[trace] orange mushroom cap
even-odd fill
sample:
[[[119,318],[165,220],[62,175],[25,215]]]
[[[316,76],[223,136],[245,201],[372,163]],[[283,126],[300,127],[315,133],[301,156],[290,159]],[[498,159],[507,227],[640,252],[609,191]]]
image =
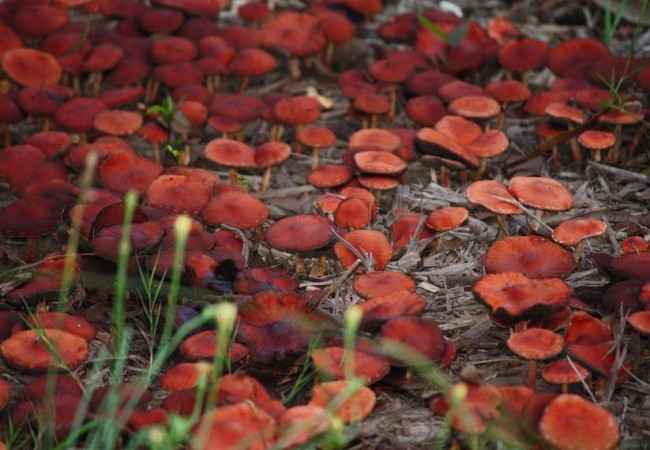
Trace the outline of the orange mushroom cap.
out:
[[[511,334],[507,341],[508,348],[517,355],[528,360],[544,360],[552,358],[558,355],[563,351],[564,345],[564,339],[560,335],[548,330],[540,328],[530,328]]]
[[[313,214],[302,214],[284,218],[271,225],[267,230],[264,237],[265,241],[272,247],[282,250],[294,252],[302,252],[315,250],[326,246],[331,240],[333,236],[331,221],[319,215]]]
[[[511,179],[509,184],[508,189],[513,196],[524,205],[539,209],[557,211],[562,211],[570,209],[573,204],[573,198],[571,193],[559,182],[550,178],[540,177],[527,177],[519,176]]]
[[[489,248],[486,257],[486,271],[489,273],[520,272],[531,278],[549,278],[566,276],[575,268],[576,262],[567,250],[545,238],[537,236],[511,236],[497,241]]]
[[[563,222],[554,229],[552,233],[552,239],[556,242],[560,244],[572,246],[577,244],[581,241],[588,238],[602,235],[605,233],[607,226],[605,222],[597,219],[572,219]]]
[[[233,191],[225,191],[211,198],[201,212],[203,218],[206,223],[215,226],[223,224],[242,229],[248,229],[256,227],[266,221],[269,215],[269,211],[267,206],[259,200],[249,194]]]
[[[442,207],[431,212],[427,217],[426,226],[435,231],[447,231],[456,228],[469,218],[469,211],[463,207],[450,207]]]
[[[1,62],[3,72],[17,83],[24,86],[33,86],[57,84],[61,78],[62,72],[60,65],[54,57],[48,53],[42,51],[26,48],[20,48],[7,51],[2,55]]]

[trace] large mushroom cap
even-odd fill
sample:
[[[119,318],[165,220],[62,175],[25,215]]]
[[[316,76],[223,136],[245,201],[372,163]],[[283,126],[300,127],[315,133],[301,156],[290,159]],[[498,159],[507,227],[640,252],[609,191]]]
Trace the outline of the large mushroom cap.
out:
[[[255,161],[255,153],[253,149],[244,143],[230,139],[221,138],[210,141],[206,146],[204,153],[205,157],[218,164],[227,167],[242,168],[249,169],[258,167]]]
[[[557,397],[546,408],[539,424],[539,428],[543,438],[547,443],[560,450],[612,450],[616,447],[620,439],[619,425],[615,417],[608,411],[602,407],[594,404],[577,395],[565,394]]]
[[[530,328],[515,333],[510,336],[507,341],[507,345],[512,352],[521,357],[528,360],[544,360],[552,358],[561,353],[564,347],[564,339],[560,335],[548,330],[540,328]]]
[[[523,320],[535,318],[540,315],[556,311],[566,306],[571,296],[571,290],[568,285],[561,280],[556,278],[538,280],[530,279],[521,273],[509,272],[508,273],[490,274],[483,277],[473,286],[472,291],[479,300],[487,306],[493,316],[502,322],[510,324]]]
[[[597,219],[572,219],[563,222],[554,229],[552,233],[552,237],[554,241],[560,244],[572,246],[577,244],[584,239],[591,237],[599,236],[605,233],[607,226],[605,222]]]
[[[576,262],[567,250],[547,239],[537,236],[512,236],[497,241],[489,248],[486,258],[486,269],[487,273],[521,272],[532,278],[549,278],[566,276],[575,268]]]
[[[58,83],[61,77],[62,71],[56,59],[48,53],[37,50],[25,48],[11,49],[2,55],[1,63],[3,71],[7,75],[17,83],[24,86],[50,85]]]
[[[255,228],[257,226],[262,224],[268,218],[269,212],[268,207],[258,199],[248,194],[234,191],[227,191],[214,196],[203,209],[201,213],[205,222],[210,225],[217,226],[221,224],[225,224],[236,228],[243,229]]]
[[[388,263],[392,257],[393,249],[385,235],[382,232],[374,230],[354,230],[345,234],[343,238],[363,256],[371,256],[373,261],[373,268],[376,270],[382,270]],[[357,260],[357,256],[346,246],[339,242],[335,243],[335,252],[340,262],[346,268],[350,266]]]
[[[0,354],[7,365],[31,373],[44,372],[53,368],[63,369],[67,367],[71,369],[75,369],[84,362],[88,355],[88,342],[83,338],[61,330],[45,329],[44,333],[55,352],[46,346],[43,340],[35,330],[28,330],[17,333],[0,344]]]
[[[333,236],[332,229],[332,223],[327,219],[319,215],[313,214],[305,214],[303,215],[296,215],[284,218],[276,222],[269,227],[265,234],[265,241],[271,246],[278,249],[292,252],[311,251],[324,247],[330,242]]]
[[[427,216],[426,225],[429,228],[435,231],[447,231],[458,227],[469,218],[469,211],[463,207],[455,207],[449,206],[439,208],[433,211]]]
[[[484,207],[497,214],[522,214],[523,212],[519,207],[505,200],[514,200],[514,199],[504,184],[495,180],[481,180],[472,183],[467,189],[466,196],[471,203],[479,204]]]

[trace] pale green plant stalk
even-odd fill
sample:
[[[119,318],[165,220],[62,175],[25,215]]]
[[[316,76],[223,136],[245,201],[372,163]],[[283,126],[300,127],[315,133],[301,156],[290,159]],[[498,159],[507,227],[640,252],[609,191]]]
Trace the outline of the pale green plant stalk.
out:
[[[115,287],[115,292],[113,302],[113,337],[115,345],[119,348],[122,341],[125,325],[125,306],[127,282],[128,260],[131,250],[130,238],[133,215],[137,202],[137,193],[131,189],[126,195],[124,199],[124,218],[121,238],[118,245],[118,263],[116,272]]]
[[[627,4],[627,0],[621,0],[617,7],[615,13],[611,0],[607,0],[605,5],[604,24],[605,29],[603,38],[607,47],[611,49],[612,40],[620,24],[624,10]]]
[[[181,277],[184,265],[184,257],[186,244],[191,227],[191,219],[186,216],[179,216],[174,223],[175,249],[170,289],[167,298],[167,304],[165,321],[161,338],[161,342],[166,342],[170,337],[173,330],[174,316],[180,287]]]

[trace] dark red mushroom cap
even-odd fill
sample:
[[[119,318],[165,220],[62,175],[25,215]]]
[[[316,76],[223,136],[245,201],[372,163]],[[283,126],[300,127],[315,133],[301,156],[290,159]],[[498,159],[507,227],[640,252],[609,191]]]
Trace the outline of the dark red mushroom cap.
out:
[[[500,64],[506,69],[516,72],[524,72],[529,70],[538,69],[545,67],[549,56],[551,52],[551,48],[547,43],[534,39],[526,38],[512,41],[502,46],[498,52],[498,59]]]
[[[283,99],[279,101],[274,105],[273,110],[274,117],[281,122],[292,125],[301,125],[314,122],[320,118],[321,111],[319,102],[314,98],[307,96],[295,96],[289,98]]]
[[[210,198],[211,192],[210,187],[199,181],[183,175],[163,174],[152,181],[147,188],[145,194],[145,199],[151,206],[175,213],[183,213],[198,214],[207,203]]]
[[[93,47],[83,64],[82,69],[87,72],[102,72],[110,69],[117,65],[122,58],[124,57],[125,53],[118,45],[108,42],[97,45]]]
[[[283,162],[291,155],[291,148],[288,144],[281,142],[268,142],[258,146],[255,150],[254,159],[258,168],[263,169]]]
[[[351,357],[354,361],[354,376],[362,379],[368,384],[372,384],[378,381],[388,374],[390,370],[390,364],[386,358],[357,350],[349,351],[341,347],[328,347],[314,350],[311,354],[312,361],[317,370],[331,379],[343,380],[346,376],[344,368],[344,360]]]
[[[570,99],[569,95],[560,91],[544,91],[533,94],[529,97],[524,106],[524,109],[528,114],[541,116],[546,114],[546,109],[550,104],[566,102]]]
[[[237,77],[250,77],[259,76],[271,72],[277,68],[277,62],[273,56],[264,50],[256,48],[247,48],[239,51],[233,57],[228,66],[228,72]]]
[[[414,68],[412,65],[406,64],[402,61],[395,59],[385,59],[374,62],[368,69],[370,76],[379,81],[390,83],[404,83],[414,72]]]
[[[309,147],[319,148],[332,146],[336,140],[336,137],[332,131],[327,128],[311,125],[302,127],[297,131],[296,136],[297,140]]]
[[[447,110],[441,100],[436,95],[423,95],[421,96],[412,98],[408,101],[406,109],[407,114],[413,121],[419,125],[427,127],[432,127],[446,114]]]
[[[511,324],[528,319],[532,319],[560,309],[566,306],[572,294],[569,286],[561,280],[556,278],[550,278],[538,280],[531,279],[521,273],[515,272],[506,272],[498,274],[488,274],[482,278],[473,286],[472,290],[477,299],[488,308],[492,316],[504,323]]]
[[[129,189],[135,189],[140,195],[144,195],[145,190],[154,179],[159,176],[163,169],[161,165],[150,160],[130,153],[120,152],[122,153],[111,153],[103,159],[98,168],[97,177],[99,182],[104,186],[117,192],[125,194]]]
[[[441,331],[436,323],[432,321],[413,316],[404,316],[388,320],[381,328],[380,335],[383,340],[400,344],[406,347],[405,351],[411,351],[417,355],[436,363],[442,363],[446,352],[447,344]],[[403,366],[408,364],[403,361],[399,361],[391,360],[393,366]]]
[[[53,115],[61,105],[65,103],[74,96],[74,91],[70,88],[58,85],[48,85],[44,86],[29,86],[25,87],[19,91],[16,100],[22,109],[29,114],[40,117],[45,117]]]
[[[283,49],[288,52],[291,56],[302,57],[319,51],[325,45],[325,40],[318,28],[318,19],[310,14],[293,12],[287,10],[275,16],[266,22],[262,27],[262,43],[264,47],[271,49]]]
[[[93,121],[93,127],[97,130],[110,135],[117,136],[122,136],[134,134],[139,130],[142,125],[142,115],[136,112],[121,110],[105,110],[98,113]]]
[[[23,114],[16,102],[12,97],[6,94],[0,94],[0,122],[8,124],[20,122],[23,118]]]
[[[244,143],[230,139],[221,138],[210,141],[205,147],[204,154],[206,158],[222,166],[238,168],[256,168],[255,154],[254,150]]]
[[[17,200],[11,203],[0,211],[0,234],[5,236],[18,238],[39,237],[51,233],[62,221],[63,206],[44,197],[25,197]]]
[[[14,29],[23,35],[31,37],[43,37],[52,33],[63,27],[69,20],[69,14],[67,9],[58,5],[43,3],[26,3],[19,6],[14,13],[12,23]]]
[[[174,32],[180,28],[184,21],[184,15],[180,12],[172,9],[149,7],[138,18],[138,24],[144,31],[150,34],[169,34]]]
[[[589,38],[579,38],[567,40],[558,45],[551,51],[548,62],[548,66],[557,76],[565,78],[584,78],[583,73],[585,66],[593,61],[611,57],[609,49],[602,42]]]
[[[267,206],[259,200],[252,196],[241,192],[231,191],[227,191],[212,197],[204,208],[201,213],[205,223],[215,226],[224,224],[241,229],[245,229],[254,228],[266,221],[269,215],[269,211]]]
[[[486,269],[487,273],[521,272],[532,278],[549,278],[566,276],[575,268],[576,263],[570,253],[562,247],[545,238],[537,236],[511,236],[497,241],[488,249],[486,260]]]
[[[54,118],[55,123],[60,127],[70,132],[84,133],[90,131],[93,127],[93,123],[96,116],[101,112],[107,109],[105,104],[98,100],[93,98],[78,97],[70,100],[63,104],[56,112]]]
[[[316,250],[325,246],[331,241],[333,236],[332,229],[332,223],[327,219],[321,216],[313,214],[305,214],[301,215],[296,215],[284,218],[271,225],[267,230],[264,237],[265,241],[271,246],[278,249],[293,252],[300,252]]]
[[[205,78],[205,74],[198,64],[191,62],[181,62],[177,63],[168,64],[157,66],[152,73],[152,77],[167,87],[174,89],[187,84],[202,84]]]
[[[290,273],[281,269],[269,267],[259,267],[261,268],[246,269],[239,272],[236,277],[233,286],[234,292],[241,295],[254,295],[258,293],[266,291],[287,292],[297,292],[299,287],[299,282],[297,278]]]
[[[33,86],[57,84],[61,77],[62,72],[59,64],[53,56],[47,53],[37,50],[25,48],[20,48],[7,51],[2,55],[1,62],[3,72],[17,83],[24,86]]]

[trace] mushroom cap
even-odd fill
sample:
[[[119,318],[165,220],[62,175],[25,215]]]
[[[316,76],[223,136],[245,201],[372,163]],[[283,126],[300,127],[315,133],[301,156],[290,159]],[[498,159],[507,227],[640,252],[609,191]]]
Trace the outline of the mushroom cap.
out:
[[[102,160],[98,168],[97,179],[103,186],[116,192],[124,194],[134,188],[140,196],[143,196],[149,184],[159,176],[163,169],[161,165],[143,157],[138,156],[132,153],[118,152],[120,153],[111,153]]]
[[[145,192],[145,198],[148,204],[156,208],[162,209],[177,214],[184,213],[197,214],[207,203],[210,198],[211,189],[202,182],[184,175],[161,174],[149,184]]]
[[[610,58],[612,55],[608,48],[598,40],[590,38],[579,38],[567,40],[554,47],[549,56],[548,62],[548,66],[558,77],[569,78],[584,78],[583,73],[585,65],[604,58]]]
[[[224,94],[213,98],[209,105],[209,109],[210,113],[226,117],[239,122],[246,122],[257,118],[264,107],[264,102],[256,96],[241,94]]]
[[[375,147],[391,153],[397,150],[401,144],[400,138],[395,134],[387,130],[375,128],[369,128],[356,131],[349,137],[348,144],[349,149],[355,149],[361,147],[365,148],[370,147]]]
[[[468,150],[462,145],[442,132],[434,129],[425,127],[419,130],[416,136],[416,143],[423,153],[429,154],[458,161],[475,168],[479,166],[479,161],[476,155]]]
[[[371,64],[368,69],[368,72],[371,77],[381,82],[392,83],[403,83],[413,74],[415,70],[413,66],[405,63],[398,59],[382,59]]]
[[[550,359],[558,355],[563,351],[564,345],[564,339],[560,335],[548,330],[540,328],[530,328],[511,334],[507,341],[508,348],[517,355],[528,360],[543,360]]]
[[[233,191],[226,191],[212,197],[203,209],[201,213],[205,223],[214,226],[224,224],[241,229],[247,229],[254,228],[266,221],[269,215],[269,209],[264,203],[249,194]]]
[[[562,394],[553,400],[546,408],[539,424],[540,433],[546,442],[559,450],[589,449],[598,450],[613,450],[620,440],[619,425],[615,417],[608,411],[602,407],[594,404],[577,395],[569,394]]]
[[[568,125],[576,124],[581,125],[585,122],[583,110],[562,102],[556,102],[546,105],[545,114],[550,117],[553,121]]]
[[[613,258],[609,265],[609,269],[613,272],[623,277],[636,279],[646,281],[650,281],[650,252],[645,252],[624,254],[620,256]]]
[[[8,366],[31,373],[40,373],[54,368],[63,369],[60,363],[73,370],[82,364],[88,356],[89,347],[86,340],[78,336],[61,330],[45,329],[43,332],[51,345],[56,351],[56,357],[39,337],[38,331],[32,330],[21,331],[11,336],[0,344],[0,355]]]
[[[638,253],[647,251],[650,247],[650,243],[641,236],[629,236],[621,242],[621,250],[626,254],[633,253]]]
[[[357,304],[363,314],[360,326],[363,329],[373,328],[381,326],[389,320],[399,317],[408,316],[419,316],[424,310],[427,305],[426,301],[420,296],[406,290],[395,290],[390,293],[382,296],[373,297],[366,301]]]
[[[179,11],[172,9],[166,8],[148,7],[138,18],[138,24],[147,34],[169,34],[173,33],[180,28],[184,20],[183,14]]]
[[[370,204],[362,199],[353,197],[344,199],[340,202],[334,212],[334,221],[337,226],[343,229],[360,229],[369,225],[372,216]]]
[[[497,115],[501,110],[499,103],[491,97],[483,96],[473,96],[464,96],[454,99],[448,106],[449,112],[463,117],[475,119],[488,119]]]
[[[520,208],[515,205],[499,199],[514,199],[504,184],[495,180],[480,180],[469,185],[466,192],[466,196],[471,203],[479,204],[484,207],[497,214],[522,214],[523,212]]]
[[[184,339],[179,346],[179,354],[190,361],[207,360],[211,361],[215,358],[220,348],[218,341],[218,335],[216,330],[207,330],[192,335]],[[225,347],[230,362],[235,363],[245,357],[248,353],[248,349],[244,346],[235,342],[228,342]]]
[[[325,39],[318,27],[318,19],[310,14],[291,11],[284,11],[276,15],[262,25],[262,45],[267,48],[272,49],[281,49],[287,52],[293,57],[303,57],[317,52],[322,49],[325,44]]]
[[[433,211],[427,216],[426,225],[429,228],[435,231],[447,231],[456,228],[469,218],[469,211],[463,207],[454,207],[450,206],[448,207],[442,207]]]
[[[414,280],[410,277],[400,272],[385,270],[383,271],[376,271],[360,275],[353,280],[352,288],[356,294],[365,299],[370,299],[387,295],[397,291],[406,291],[410,293],[415,292],[416,286]]]
[[[51,233],[62,221],[63,205],[53,202],[49,199],[44,197],[24,197],[17,200],[0,210],[0,233],[6,237],[22,238],[39,237]]]
[[[191,443],[193,449],[202,450],[236,448],[247,448],[253,450],[261,450],[271,446],[275,432],[275,420],[267,413],[252,402],[243,402],[219,407],[203,414],[192,434]]]
[[[395,188],[400,185],[399,179],[388,176],[366,175],[360,175],[357,179],[360,185],[367,189],[375,190],[379,191],[384,190],[391,190]]]
[[[438,90],[438,95],[444,102],[450,102],[458,98],[466,96],[477,96],[484,95],[484,90],[479,86],[459,80],[453,80],[441,86]]]
[[[266,231],[264,238],[268,245],[281,250],[292,252],[303,252],[317,250],[329,244],[333,236],[331,221],[319,215],[313,214],[301,214],[283,218],[271,225]]]
[[[164,233],[163,226],[156,222],[144,222],[142,223],[132,224],[130,232],[131,253],[140,254],[155,247],[160,241]],[[118,245],[124,231],[123,225],[116,225],[104,228],[97,232],[90,243],[92,250],[101,257],[116,262],[119,260]]]
[[[561,309],[567,305],[572,294],[569,286],[560,279],[553,278],[534,280],[521,273],[513,272],[507,272],[498,274],[488,274],[481,278],[472,288],[474,295],[489,309],[492,316],[504,323],[511,324],[528,319],[533,319],[542,315]]]
[[[411,351],[422,357],[435,363],[440,363],[444,358],[447,344],[444,337],[437,324],[433,321],[413,316],[401,316],[389,320],[381,327],[380,336],[383,341],[394,342],[405,346]],[[397,366],[403,366],[408,364],[399,359],[398,361],[391,361],[392,365]]]
[[[1,63],[4,73],[17,83],[24,86],[36,86],[57,84],[61,78],[62,72],[60,65],[54,57],[50,54],[42,51],[26,48],[18,48],[4,52],[1,58]]]
[[[320,103],[314,98],[307,96],[294,96],[278,101],[273,107],[273,114],[276,119],[283,123],[293,125],[302,125],[312,123],[319,119],[321,114]]]
[[[363,255],[366,254],[371,255],[374,263],[372,267],[376,270],[380,270],[384,269],[392,257],[393,250],[385,235],[381,232],[376,230],[352,230],[345,234],[342,238]],[[349,267],[357,260],[357,256],[353,252],[340,242],[337,242],[334,248],[336,256],[344,267]]]
[[[614,337],[611,329],[607,324],[583,311],[577,311],[572,314],[570,319],[566,334],[566,351],[573,359],[577,360],[586,367],[605,377],[609,377],[612,368],[615,362],[616,354],[614,350]]]
[[[585,148],[593,150],[603,150],[612,147],[616,141],[615,135],[607,131],[593,130],[588,130],[581,133],[578,137],[578,142]]]
[[[422,72],[419,72],[410,77],[406,84],[407,90],[413,94],[418,95],[437,95],[439,88],[445,84],[457,79],[454,76],[437,70],[427,70]]]
[[[558,91],[543,91],[532,95],[529,97],[524,106],[525,112],[531,115],[541,116],[546,114],[546,109],[550,104],[557,103],[565,103],[571,98],[568,94]]]
[[[354,169],[348,165],[332,164],[325,164],[314,169],[307,175],[307,182],[315,187],[324,188],[331,188],[343,185],[352,179],[354,173]]]
[[[93,121],[93,127],[97,130],[113,136],[120,136],[131,135],[137,132],[142,125],[142,116],[136,112],[120,110],[104,110],[97,114]]]
[[[280,441],[289,448],[295,448],[307,443],[317,436],[328,431],[331,425],[331,415],[328,410],[323,407],[311,405],[298,405],[288,409],[277,418],[277,427],[276,442]]]
[[[567,275],[575,268],[576,263],[570,253],[562,247],[545,238],[537,236],[511,236],[496,241],[488,250],[485,264],[487,273],[520,272],[531,278],[539,279],[544,278],[562,277]]]
[[[57,125],[67,131],[71,132],[82,133],[90,131],[93,127],[94,119],[98,114],[106,109],[106,105],[97,99],[82,97],[78,97],[70,100],[65,103],[58,108],[54,116],[54,120]]]
[[[250,77],[259,76],[271,72],[277,68],[277,62],[273,56],[264,50],[257,48],[246,48],[238,51],[234,56],[228,65],[228,72],[232,75],[238,77]]]
[[[422,217],[422,215],[416,214],[406,214],[393,222],[389,229],[389,235],[393,244],[394,249],[396,250],[408,245],[413,236]],[[421,231],[417,239],[419,240],[428,238],[433,236],[434,232],[427,227],[422,227]]]
[[[635,330],[639,333],[646,336],[650,335],[650,311],[646,310],[632,313],[628,316],[627,323]]]
[[[21,89],[16,96],[16,100],[18,104],[26,113],[40,117],[45,117],[53,115],[57,111],[60,106],[69,100],[74,97],[74,91],[70,88],[63,86],[53,84],[49,85],[27,86]]]
[[[254,158],[258,168],[263,169],[282,163],[291,155],[291,148],[288,144],[281,142],[268,142],[263,144],[262,144],[255,149]]]
[[[377,93],[368,93],[356,96],[352,104],[355,109],[365,114],[375,115],[384,114],[388,112],[390,108],[390,103],[385,95]]]
[[[447,109],[440,99],[434,95],[422,95],[411,99],[407,102],[406,111],[409,118],[419,125],[427,127],[432,127],[447,113]]]
[[[300,128],[296,134],[296,139],[304,145],[315,148],[321,148],[328,147],[334,144],[336,140],[336,137],[330,129],[323,127],[313,125],[309,125]]]
[[[542,372],[542,376],[545,381],[550,384],[566,384],[577,383],[585,379],[589,376],[589,373],[583,366],[576,362],[570,362],[567,360],[559,360],[547,365]]]
[[[376,401],[376,396],[372,390],[366,386],[362,386],[350,396],[346,395],[343,404],[337,405],[337,410],[332,412],[333,415],[341,418],[344,422],[348,423],[361,421],[371,413],[374,408]],[[310,406],[318,406],[326,409],[337,398],[342,394],[348,391],[348,381],[344,380],[333,381],[315,384],[312,390],[312,397],[309,403]]]
[[[398,157],[389,152],[381,151],[362,151],[354,155],[355,166],[361,171],[365,173],[385,175],[397,175],[406,169],[406,163]]]
[[[467,146],[467,150],[472,151],[478,158],[489,158],[497,156],[505,152],[509,145],[509,141],[505,133],[500,130],[488,130]]]
[[[70,147],[71,143],[71,139],[68,133],[57,131],[41,131],[43,132],[36,133],[28,137],[24,142],[27,145],[33,145],[42,151],[50,159],[54,158]]]
[[[258,167],[255,161],[255,151],[247,145],[241,142],[232,139],[220,138],[209,141],[204,150],[204,156],[208,159],[220,165],[228,167],[249,169]]]
[[[446,135],[460,144],[465,146],[470,144],[478,139],[483,135],[483,131],[479,125],[472,121],[466,119],[460,116],[452,115],[444,115],[435,125],[434,129]]]
[[[247,269],[239,271],[233,284],[233,289],[237,294],[244,295],[254,295],[258,293],[266,291],[287,292],[297,292],[299,285],[297,278],[287,271],[278,268],[266,267],[260,267],[258,268]]]
[[[546,43],[537,39],[523,38],[525,39],[514,40],[500,47],[498,54],[498,59],[501,66],[514,72],[523,72],[534,69],[540,69],[546,66],[547,61],[551,51],[550,46]]]
[[[490,95],[498,101],[502,103],[516,103],[526,101],[531,95],[531,91],[526,85],[519,81],[515,80],[504,80],[490,83],[485,87],[485,92]]]
[[[357,350],[348,351],[342,347],[328,347],[314,350],[311,354],[312,360],[316,369],[331,379],[341,380],[346,378],[345,367],[345,360],[351,358],[354,360],[354,376],[363,379],[366,384],[372,384],[380,380],[386,376],[390,370],[390,364],[386,358]]]
[[[61,312],[39,312],[26,319],[26,324],[31,328],[55,329],[64,331],[80,337],[89,342],[95,337],[97,331],[96,327],[82,317]]]
[[[513,196],[523,204],[537,209],[557,211],[564,211],[570,209],[573,204],[573,198],[571,193],[559,182],[550,178],[542,177],[529,177],[519,176],[511,179],[508,185],[508,189]]]
[[[563,222],[554,229],[552,233],[552,239],[556,242],[560,244],[572,246],[577,244],[584,239],[591,237],[599,236],[605,233],[607,226],[605,222],[597,219],[572,219]]]

